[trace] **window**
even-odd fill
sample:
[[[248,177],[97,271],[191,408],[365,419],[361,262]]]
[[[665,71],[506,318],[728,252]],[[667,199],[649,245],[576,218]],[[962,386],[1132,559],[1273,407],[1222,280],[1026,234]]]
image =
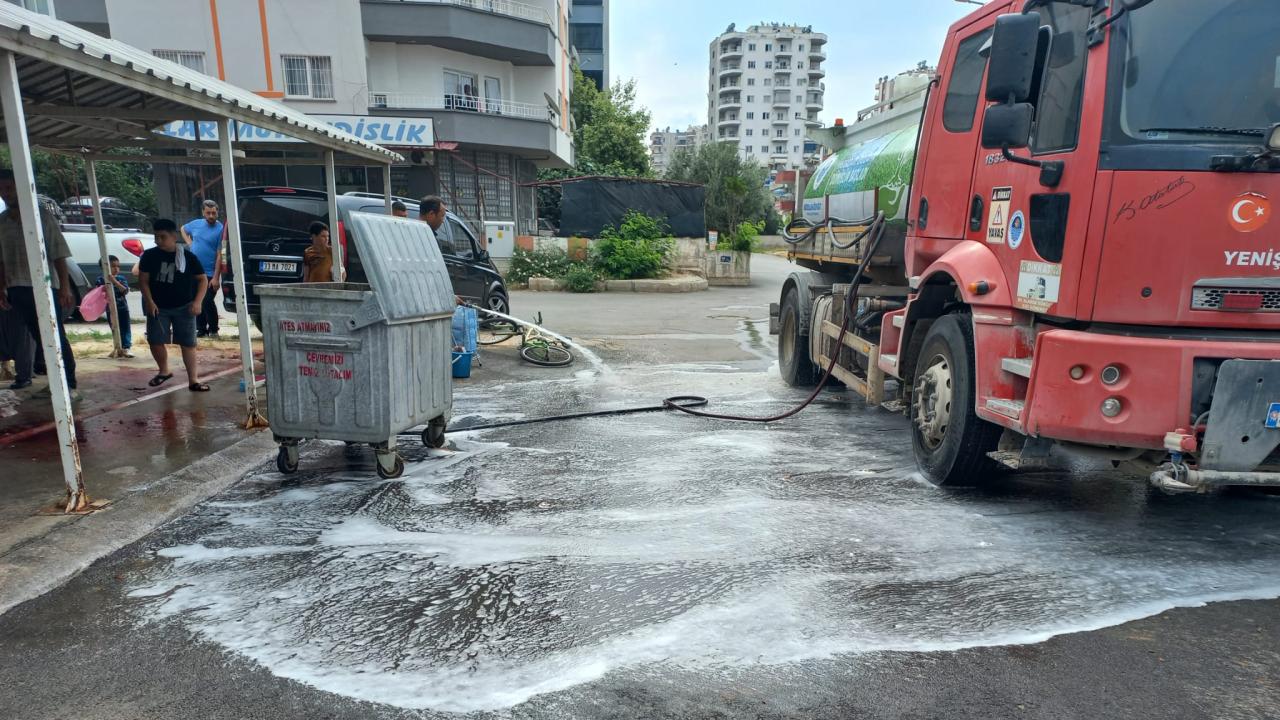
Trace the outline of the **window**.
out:
[[[748,69],[752,69],[756,68],[756,61],[752,60],[751,60],[747,62]]]
[[[1031,149],[1036,153],[1042,153],[1067,150],[1075,147],[1078,141],[1080,117],[1083,99],[1087,52],[1076,52],[1065,62],[1048,64],[1042,79],[1039,97],[1032,99],[1037,105]],[[1086,36],[1092,9],[1087,7],[1067,5],[1062,3],[1050,3],[1036,10],[1053,30],[1055,43],[1061,43],[1067,47],[1088,48]],[[1275,66],[1280,70],[1280,62]]]
[[[746,115],[746,119],[754,119],[754,112],[747,112]]]
[[[331,61],[328,56],[294,56],[284,55],[282,59],[285,82],[285,94],[289,97],[332,100],[334,98]]]
[[[477,86],[477,78],[474,74],[449,70],[444,70],[444,104],[446,109],[450,109],[474,111],[479,109]]]
[[[748,136],[752,136],[753,134],[753,129],[749,128],[745,130],[745,135]]]
[[[580,52],[602,52],[604,43],[603,26],[598,24],[570,24],[570,43]]]
[[[750,103],[754,102],[755,97],[753,96],[755,95],[747,95],[747,102]]]
[[[803,78],[799,78],[796,85],[803,86],[807,85],[807,79]]]
[[[797,62],[796,65],[797,69],[804,69],[804,62]]]
[[[803,96],[798,94],[796,95],[795,96],[795,102],[799,103],[803,101]]]
[[[755,84],[755,78],[748,78],[747,81],[747,85],[750,86],[754,86]]]
[[[468,259],[472,256],[468,232],[460,222],[452,217],[446,217],[447,232],[437,234],[437,239],[440,244],[442,253],[454,255],[461,258]]]
[[[959,133],[972,131],[974,124],[974,116],[982,90],[982,81],[987,61],[979,52],[991,36],[993,29],[987,29],[964,40],[959,44],[949,82],[943,109],[943,125],[949,131]]]
[[[19,0],[15,3],[30,11],[51,16],[55,16],[55,12],[53,0]]]
[[[802,52],[806,49],[803,43],[799,44],[798,43],[797,50],[798,52]]]
[[[763,81],[763,85],[766,86],[770,86],[771,84],[771,79],[766,77]]]
[[[776,145],[774,149],[776,154],[786,154],[785,145]]]
[[[797,137],[801,136],[801,130],[797,128],[793,131],[793,135]]]
[[[771,61],[766,61],[765,64],[765,68],[768,69],[772,69],[773,67],[773,62]]]
[[[763,155],[768,153],[768,147],[767,145],[764,145],[760,146],[760,151]]]
[[[754,43],[749,43],[748,46],[748,50],[751,51],[755,51],[756,49],[756,44]]]
[[[772,45],[771,43],[767,43],[764,47],[765,52],[771,52],[772,50]]]
[[[785,133],[785,129],[783,128],[778,128],[775,133],[776,138],[777,137],[784,137]]]
[[[766,111],[761,113],[761,119],[765,120],[769,120],[771,116],[770,112]]]
[[[153,56],[179,64],[187,68],[201,73],[205,73],[205,57],[203,52],[170,50],[153,50]]]
[[[800,149],[799,145],[795,145],[794,144],[792,153],[799,153]]]

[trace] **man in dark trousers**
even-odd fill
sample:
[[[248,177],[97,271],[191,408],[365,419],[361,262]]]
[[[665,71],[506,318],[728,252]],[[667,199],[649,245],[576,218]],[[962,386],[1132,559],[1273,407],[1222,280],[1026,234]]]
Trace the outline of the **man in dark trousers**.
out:
[[[0,169],[0,199],[4,200],[6,207],[0,218],[0,309],[14,309],[22,319],[33,341],[40,347],[40,330],[35,297],[36,290],[30,274],[27,251],[14,176],[10,169]],[[75,306],[67,263],[72,254],[55,217],[47,210],[41,207],[40,216],[54,297],[54,311],[68,387],[73,401],[81,398],[77,389],[76,362],[63,325],[63,310]],[[36,351],[34,373],[44,375],[47,371],[47,360],[41,351]],[[13,387],[19,389],[30,386],[32,377],[19,374]]]
[[[172,343],[180,346],[190,390],[194,392],[207,392],[211,388],[200,381],[197,360],[196,316],[200,315],[208,284],[208,278],[199,258],[188,249],[178,244],[178,228],[172,220],[158,219],[153,224],[156,246],[144,252],[139,262],[140,280],[144,310],[147,320],[147,337],[149,346],[159,371],[148,384],[155,388],[171,379],[167,346]]]
[[[220,284],[221,253],[224,235],[224,224],[219,221],[219,206],[214,200],[205,200],[202,204],[202,217],[194,219],[182,226],[181,231],[183,240],[200,261],[208,281],[208,289],[205,293],[201,313],[197,319],[197,337],[217,337],[219,329],[219,318],[215,297]]]

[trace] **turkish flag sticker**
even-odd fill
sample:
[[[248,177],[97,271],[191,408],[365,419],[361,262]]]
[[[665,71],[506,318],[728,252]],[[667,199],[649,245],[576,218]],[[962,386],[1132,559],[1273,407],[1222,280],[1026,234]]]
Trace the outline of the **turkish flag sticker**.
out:
[[[1272,212],[1269,200],[1263,195],[1255,193],[1245,193],[1232,200],[1229,212],[1229,222],[1236,231],[1243,233],[1251,233],[1259,230],[1268,224]]]

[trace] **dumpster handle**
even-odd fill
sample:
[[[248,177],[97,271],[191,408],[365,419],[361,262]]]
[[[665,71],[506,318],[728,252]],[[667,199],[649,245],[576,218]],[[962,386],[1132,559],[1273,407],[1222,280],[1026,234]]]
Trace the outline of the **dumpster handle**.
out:
[[[286,348],[305,348],[358,351],[362,348],[362,341],[355,339],[333,339],[320,337],[296,336],[291,336],[286,338]]]

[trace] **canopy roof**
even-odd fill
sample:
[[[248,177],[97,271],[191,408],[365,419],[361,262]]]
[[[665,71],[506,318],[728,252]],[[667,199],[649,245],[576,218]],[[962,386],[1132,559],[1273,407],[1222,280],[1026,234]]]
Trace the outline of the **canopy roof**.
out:
[[[321,122],[279,103],[135,48],[5,2],[0,2],[0,48],[15,53],[30,143],[51,148],[100,150],[113,147],[196,148],[202,145],[156,134],[150,131],[173,121],[230,119],[287,135],[308,144],[381,165],[403,159],[398,154]],[[294,142],[292,150],[304,149]]]

